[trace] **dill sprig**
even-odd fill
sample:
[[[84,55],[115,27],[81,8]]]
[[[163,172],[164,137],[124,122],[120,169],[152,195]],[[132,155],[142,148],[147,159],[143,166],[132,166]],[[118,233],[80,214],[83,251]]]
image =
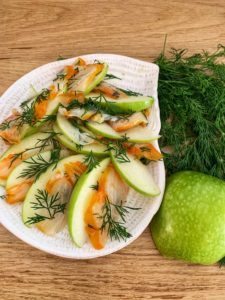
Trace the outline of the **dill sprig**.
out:
[[[5,200],[6,199],[6,195],[0,195],[0,199]]]
[[[17,122],[15,121],[19,119],[17,118],[10,120],[6,120],[1,123],[0,126],[0,130],[3,131],[10,128],[11,124],[15,122]]]
[[[59,55],[56,60],[58,61],[67,59],[68,58],[61,56],[63,55]]]
[[[129,89],[125,89],[119,88],[118,89],[126,94],[126,95],[131,96],[142,96],[143,94],[133,91]]]
[[[91,150],[89,153],[85,155],[83,162],[87,165],[87,172],[89,172],[98,166],[99,166],[99,161],[95,156]]]
[[[117,159],[117,161],[121,163],[126,163],[131,161],[127,155],[126,146],[125,148],[124,143],[128,142],[129,140],[129,139],[125,134],[120,140],[110,141],[107,143],[106,144],[107,148],[106,151],[112,151],[113,156]]]
[[[14,161],[15,161],[19,158],[22,159],[24,154],[29,151],[37,149],[39,153],[43,151],[48,147],[52,145],[53,147],[53,149],[61,149],[61,148],[60,144],[56,138],[57,135],[60,134],[52,131],[47,131],[49,132],[44,132],[50,134],[46,137],[41,139],[38,139],[34,147],[28,148],[18,153],[13,154],[10,162],[10,166],[12,165]]]
[[[105,78],[104,79],[104,80],[108,80],[115,79],[121,80],[122,79],[113,74],[106,74]]]
[[[90,186],[91,189],[98,191],[99,187],[99,183],[97,180],[97,183],[93,185]]]
[[[59,149],[54,149],[51,153],[50,158],[49,160],[45,159],[41,154],[37,155],[37,157],[36,158],[32,157],[28,160],[25,160],[24,163],[25,163],[28,165],[26,169],[25,167],[22,172],[20,174],[18,178],[34,178],[35,181],[39,178],[42,173],[46,172],[46,171],[51,165],[53,170],[55,169],[60,158],[60,149],[58,148]]]
[[[172,152],[163,154],[168,174],[183,170],[194,170],[215,176],[224,180],[225,178],[225,154],[224,150],[225,134],[225,64],[218,61],[225,58],[225,46],[219,45],[217,51],[211,54],[205,51],[187,57],[187,50],[180,50],[172,49],[169,59],[163,53],[154,61],[159,65],[160,69],[158,88],[162,127],[160,143],[161,148],[168,146],[172,147]]]
[[[127,206],[123,206],[121,201],[121,205],[111,203],[108,198],[109,197],[106,197],[104,205],[102,209],[102,214],[97,217],[102,220],[102,224],[100,228],[101,231],[107,230],[108,236],[109,236],[111,240],[118,240],[118,241],[122,240],[126,241],[126,239],[132,237],[132,236],[127,230],[125,226],[126,220],[126,215],[129,214],[130,210],[138,210],[141,208],[135,208]],[[120,219],[120,220],[117,221],[113,216],[113,209],[115,209]]]
[[[107,114],[109,115],[116,116],[121,119],[126,119],[133,114],[133,111],[127,111],[123,113],[119,114],[115,112],[112,108],[110,104],[113,101],[108,101],[103,94],[101,94],[95,97],[89,97],[87,98],[85,103],[80,103],[77,99],[73,99],[66,107],[62,106],[68,110],[74,109],[75,108],[79,108],[84,109],[84,114],[89,111],[93,111],[96,113]],[[102,103],[106,104],[103,107]]]
[[[46,190],[42,190],[38,189],[36,194],[35,195],[35,202],[31,202],[32,206],[30,207],[37,211],[39,210],[44,211],[44,214],[35,213],[35,216],[30,217],[29,216],[27,222],[26,220],[26,224],[30,225],[35,224],[47,219],[50,220],[50,219],[54,219],[56,214],[60,213],[64,213],[66,207],[66,203],[61,203],[60,201],[60,197],[59,193],[57,193],[53,195],[49,195],[49,194]]]

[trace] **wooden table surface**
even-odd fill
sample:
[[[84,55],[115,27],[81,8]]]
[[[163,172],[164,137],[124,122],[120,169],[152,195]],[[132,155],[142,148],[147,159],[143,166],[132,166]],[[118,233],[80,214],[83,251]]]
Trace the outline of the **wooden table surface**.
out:
[[[126,55],[148,61],[153,60],[161,51],[165,34],[168,34],[167,47],[188,48],[193,52],[203,49],[214,50],[219,42],[225,44],[225,0],[191,0],[187,1],[163,0],[141,0],[114,1],[100,0],[96,1],[74,0],[55,1],[51,0],[0,0],[0,94],[4,92],[10,85],[22,75],[36,67],[56,59],[59,54],[68,57],[91,53],[113,53]],[[153,243],[148,229],[132,244],[126,248],[109,256],[92,260],[78,261],[64,259],[52,256],[30,247],[15,237],[0,225],[0,300],[21,299],[86,299],[104,300],[109,299],[225,299],[225,269],[221,269],[216,266],[203,266],[193,265],[177,261],[168,260],[160,256]]]

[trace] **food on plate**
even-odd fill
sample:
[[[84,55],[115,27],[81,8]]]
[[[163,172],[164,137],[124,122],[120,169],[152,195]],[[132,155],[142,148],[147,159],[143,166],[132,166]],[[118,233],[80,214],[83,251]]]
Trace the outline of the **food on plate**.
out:
[[[0,167],[1,171],[0,176],[0,185],[5,186],[6,181],[8,176],[9,176],[11,171],[19,164],[24,160],[34,155],[34,154],[53,149],[57,142],[54,138],[56,133],[52,132],[40,132],[23,139],[22,141],[9,147],[2,155],[0,158]]]
[[[36,228],[46,235],[54,235],[64,229],[67,221],[71,238],[78,247],[82,247],[88,240],[95,249],[103,249],[109,239],[120,241],[129,239],[132,235],[127,228],[127,217],[132,217],[131,212],[142,208],[141,200],[138,207],[131,207],[126,199],[130,188],[147,197],[159,196],[160,191],[147,165],[162,159],[161,152],[151,143],[160,137],[154,129],[154,112],[152,108],[154,101],[151,96],[144,96],[136,92],[123,89],[107,83],[107,77],[117,77],[107,73],[108,64],[97,61],[89,64],[79,57],[73,64],[67,65],[57,74],[50,87],[44,89],[33,97],[22,103],[19,110],[13,110],[12,114],[0,125],[0,137],[8,144],[12,144],[3,154],[0,158],[0,182],[5,188],[5,199],[8,204],[12,204],[22,202],[22,220],[26,226]]]
[[[48,151],[41,153],[32,156],[26,160],[22,161],[10,174],[7,179],[6,184],[6,201],[10,204],[23,201],[31,185],[39,178],[42,173],[46,172],[48,167],[52,165],[53,170],[56,167],[59,159],[70,154],[70,151],[64,150],[59,151],[53,149],[52,151]]]
[[[35,226],[47,235],[52,235],[63,229],[66,224],[66,207],[71,195],[72,189],[78,178],[87,168],[84,162],[84,157],[81,155],[73,155],[75,156],[70,156],[58,161],[57,165],[52,164],[45,173],[42,174],[29,189],[23,204],[22,216],[24,224],[28,226]]]

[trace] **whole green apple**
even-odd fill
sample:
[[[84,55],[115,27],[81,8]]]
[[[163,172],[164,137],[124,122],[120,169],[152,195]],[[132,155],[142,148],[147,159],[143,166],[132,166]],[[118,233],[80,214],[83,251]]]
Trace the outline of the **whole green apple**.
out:
[[[156,246],[161,254],[170,258],[181,259],[190,262],[208,265],[217,262],[225,256],[225,182],[214,177],[193,171],[183,171],[175,174],[169,177],[162,204],[158,212],[153,219],[151,226],[152,236]]]

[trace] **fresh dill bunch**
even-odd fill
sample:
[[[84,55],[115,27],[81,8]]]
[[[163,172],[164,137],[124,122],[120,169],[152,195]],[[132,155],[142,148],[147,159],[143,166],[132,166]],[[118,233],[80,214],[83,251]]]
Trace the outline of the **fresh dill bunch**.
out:
[[[54,219],[56,214],[60,213],[64,213],[66,207],[66,203],[61,203],[60,201],[60,197],[59,193],[53,194],[55,195],[50,195],[46,190],[42,190],[38,189],[36,194],[35,195],[35,200],[37,201],[31,202],[32,205],[31,208],[35,209],[33,210],[45,212],[44,214],[35,213],[35,216],[29,217],[27,222],[26,223],[26,224],[31,225],[38,223],[44,220],[47,220]]]
[[[129,214],[130,210],[138,210],[141,208],[135,208],[127,206],[123,206],[121,201],[121,205],[111,203],[108,198],[109,197],[106,197],[104,205],[102,209],[102,214],[97,217],[102,220],[102,224],[100,228],[101,231],[106,230],[111,240],[118,240],[118,241],[122,240],[126,241],[126,239],[132,237],[132,235],[128,232],[126,226],[125,228],[126,219],[126,215]],[[113,209],[115,209],[117,213],[120,220],[117,221],[113,216]]]
[[[180,50],[172,49],[169,59],[163,53],[157,58],[155,62],[160,68],[158,87],[159,100],[162,126],[161,133],[160,145],[162,149],[169,146],[170,150],[163,153],[168,175],[181,170],[194,170],[215,176],[225,180],[225,154],[224,150],[225,134],[225,64],[218,61],[225,58],[225,46],[219,45],[217,51],[211,54],[205,51],[187,57],[187,50]]]

